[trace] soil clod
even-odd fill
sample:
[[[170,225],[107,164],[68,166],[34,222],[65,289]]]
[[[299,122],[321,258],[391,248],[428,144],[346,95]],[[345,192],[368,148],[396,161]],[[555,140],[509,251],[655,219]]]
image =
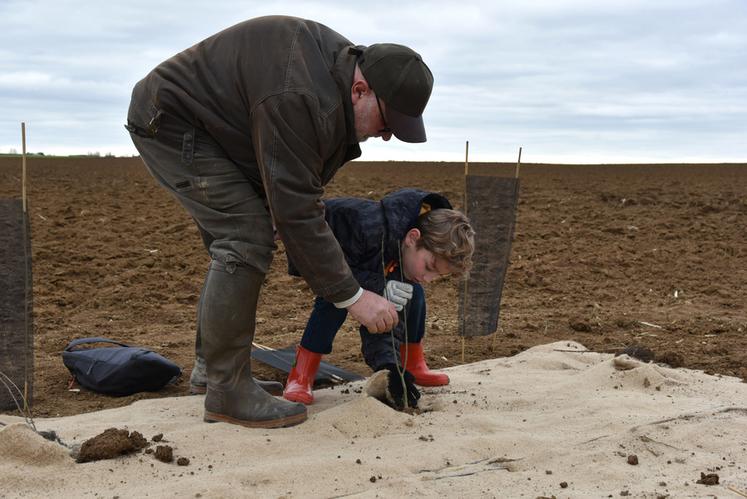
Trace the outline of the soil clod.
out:
[[[76,460],[78,463],[82,463],[112,458],[139,450],[146,446],[147,442],[141,433],[134,431],[130,433],[125,429],[109,428],[102,433],[91,438],[83,442]]]
[[[579,332],[592,332],[592,326],[590,322],[582,318],[578,317],[573,317],[569,319],[569,325],[572,330]]]
[[[719,484],[719,475],[715,473],[708,473],[708,474],[701,472],[700,475],[700,479],[695,483],[710,486]]]
[[[155,455],[156,459],[166,463],[170,463],[173,462],[173,450],[171,446],[165,445],[160,445],[156,447]]]

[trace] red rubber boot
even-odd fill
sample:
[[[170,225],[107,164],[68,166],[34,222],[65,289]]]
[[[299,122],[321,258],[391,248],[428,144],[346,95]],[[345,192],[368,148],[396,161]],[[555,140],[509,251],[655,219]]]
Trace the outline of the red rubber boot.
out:
[[[315,377],[319,367],[322,358],[322,354],[315,353],[308,350],[299,345],[297,349],[296,359],[290,373],[283,393],[283,397],[288,400],[302,403],[306,405],[312,404],[314,399],[312,390]]]
[[[415,377],[415,384],[422,386],[439,386],[448,385],[450,380],[446,374],[429,370],[425,360],[422,343],[409,343],[401,345],[400,350],[403,366]]]

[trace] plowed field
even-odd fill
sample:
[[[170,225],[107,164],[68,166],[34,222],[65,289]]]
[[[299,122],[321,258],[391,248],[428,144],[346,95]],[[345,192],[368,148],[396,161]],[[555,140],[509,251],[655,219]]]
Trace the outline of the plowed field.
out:
[[[567,339],[577,341],[594,350],[614,353],[632,345],[650,348],[657,360],[714,373],[747,378],[747,165],[523,165],[515,240],[503,295],[500,328],[494,336],[467,340],[464,362],[511,355],[534,345]],[[43,416],[67,415],[127,404],[137,398],[186,395],[193,354],[196,302],[209,260],[195,227],[181,207],[151,179],[138,158],[34,158],[29,161],[28,188],[32,235],[36,359],[34,413]],[[119,398],[68,390],[69,375],[59,355],[71,338],[101,336],[152,348],[186,368],[183,381],[158,393]],[[343,168],[328,187],[327,195],[378,198],[397,188],[410,186],[443,192],[458,209],[463,200],[463,166],[457,163],[353,163]],[[257,342],[272,347],[284,347],[298,342],[314,297],[302,279],[288,277],[282,245],[277,250],[258,308]],[[448,279],[428,285],[428,328],[424,345],[431,368],[461,364],[462,343],[457,331],[456,281]],[[356,325],[349,321],[336,339],[335,350],[325,360],[367,376],[368,370],[361,357]],[[0,158],[0,198],[20,196],[20,158]],[[472,174],[513,175],[514,165],[483,164],[469,167]],[[284,381],[282,373],[255,363],[256,374]]]

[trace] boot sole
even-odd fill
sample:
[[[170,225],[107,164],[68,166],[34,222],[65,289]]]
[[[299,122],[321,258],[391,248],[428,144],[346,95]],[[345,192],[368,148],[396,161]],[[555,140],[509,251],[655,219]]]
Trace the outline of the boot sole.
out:
[[[446,382],[440,382],[432,380],[418,380],[417,377],[414,381],[415,384],[419,386],[426,387],[430,387],[445,386],[450,384],[450,379],[447,379]]]
[[[225,415],[206,411],[204,417],[204,422],[210,423],[223,422],[242,426],[250,428],[266,428],[264,429],[286,427],[296,425],[306,421],[307,417],[307,413],[305,412],[295,415],[277,419],[261,421],[254,421],[242,420]]]

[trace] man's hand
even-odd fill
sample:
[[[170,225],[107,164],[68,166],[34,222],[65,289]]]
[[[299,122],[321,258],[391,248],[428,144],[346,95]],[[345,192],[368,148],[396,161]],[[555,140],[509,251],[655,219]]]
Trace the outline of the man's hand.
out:
[[[399,320],[396,312],[395,306],[384,298],[370,291],[364,290],[362,296],[352,305],[347,308],[348,312],[359,322],[364,326],[372,333],[383,333],[389,331],[396,326]]]
[[[397,312],[401,312],[413,295],[413,285],[395,280],[390,280],[386,282],[385,296],[389,301],[393,303]]]

